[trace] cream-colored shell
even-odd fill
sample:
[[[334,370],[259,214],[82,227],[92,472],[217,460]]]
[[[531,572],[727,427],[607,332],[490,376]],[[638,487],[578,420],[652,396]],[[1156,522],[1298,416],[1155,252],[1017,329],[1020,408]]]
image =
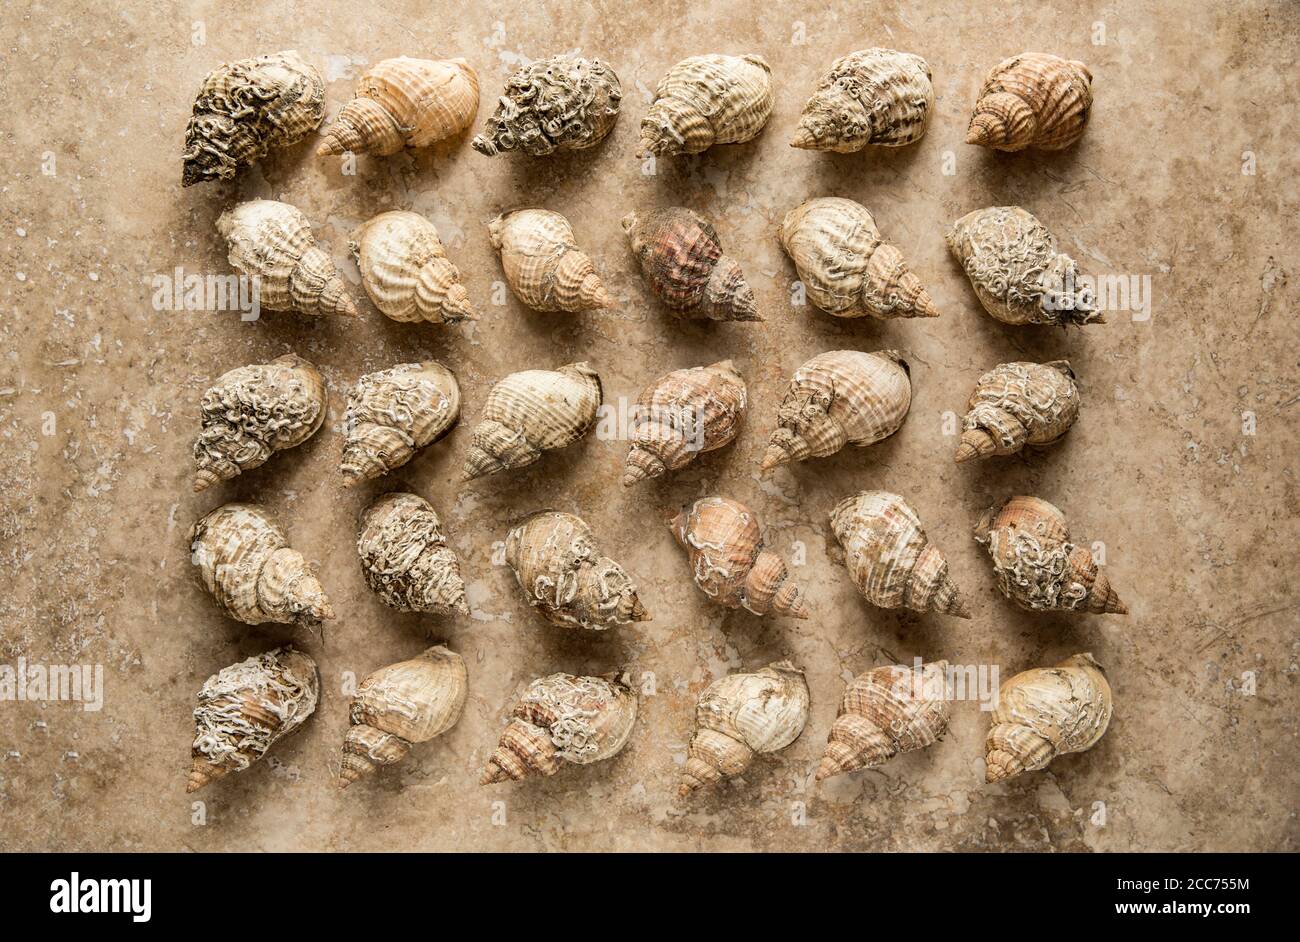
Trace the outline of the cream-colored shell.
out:
[[[805,201],[786,215],[777,233],[783,247],[793,261],[809,298],[818,308],[838,317],[854,318],[868,316],[883,319],[939,316],[939,311],[917,277],[908,268],[899,249],[883,239],[870,213],[860,204],[843,198],[823,197]]]
[[[935,104],[930,67],[921,56],[885,48],[871,48],[850,53],[835,60],[805,107],[790,146],[803,149],[847,153],[860,150],[868,145],[885,146],[903,146],[917,141],[925,134]]]
[[[629,435],[631,443],[625,464],[623,482],[626,486],[682,468],[696,459],[701,453],[721,448],[735,439],[747,404],[747,391],[743,380],[729,359],[708,366],[674,371],[658,379],[641,393],[634,406]]]
[[[985,146],[1004,151],[1018,151],[1030,147],[1051,151],[1067,148],[1077,141],[1085,129],[1092,105],[1091,74],[1085,63],[1040,53],[1023,53],[1003,61],[988,74],[981,88],[968,129],[967,143]]]
[[[499,253],[507,283],[518,299],[527,306],[541,312],[561,311],[575,313],[612,306],[613,302],[588,256],[578,248],[571,225],[565,217],[549,210],[533,208],[500,214],[489,225],[490,242]]]
[[[584,150],[595,146],[608,135],[617,120],[621,98],[621,84],[613,69],[599,59],[588,59],[568,53],[526,64],[511,75],[494,112],[471,144],[475,150],[488,156],[517,149],[532,156],[548,155],[556,152]]]
[[[755,55],[736,56],[711,54],[689,57],[674,65],[659,82],[654,101],[641,122],[641,139],[638,152],[659,155],[696,154],[716,144],[741,143],[755,138],[768,121],[773,107],[773,97],[770,66],[762,57]]]
[[[1080,406],[1080,394],[1069,361],[1059,360],[1041,364],[1020,361],[1002,364],[981,376],[969,399],[960,442],[956,454],[956,463],[991,455],[1007,455],[1020,452],[1025,446],[1047,446],[1061,439],[1077,419]]]
[[[371,300],[384,315],[398,322],[427,321],[441,325],[477,318],[458,269],[449,261],[434,224],[415,212],[389,211],[374,217],[355,233],[350,248],[357,261],[364,287]]]
[[[349,395],[344,421],[345,440],[340,467],[345,487],[352,487],[363,481],[373,479],[407,463],[422,449],[444,437],[458,421],[461,403],[459,385],[453,373],[439,362],[431,361],[403,364],[381,371],[363,375]]]
[[[395,492],[380,496],[363,511],[357,547],[363,573],[369,586],[385,604],[402,611],[470,614],[457,555],[448,547],[439,517],[430,504],[415,494]]]
[[[908,365],[897,351],[888,350],[871,353],[843,350],[819,354],[795,371],[777,414],[777,428],[772,434],[761,466],[765,471],[792,460],[829,456],[849,444],[863,448],[893,434],[900,428],[910,408],[911,390]]]

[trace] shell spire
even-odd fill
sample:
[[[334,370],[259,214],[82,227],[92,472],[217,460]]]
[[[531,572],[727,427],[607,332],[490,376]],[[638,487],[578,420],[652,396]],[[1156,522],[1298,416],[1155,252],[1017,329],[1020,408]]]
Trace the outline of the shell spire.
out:
[[[790,144],[794,148],[845,153],[858,151],[869,145],[893,147],[907,145],[920,139],[925,133],[934,109],[934,96],[929,65],[919,56],[884,48],[873,48],[850,53],[835,60],[804,108],[798,127]]]
[[[687,58],[671,68],[657,85],[654,101],[641,122],[639,154],[672,155],[699,153],[716,144],[741,143],[756,137],[766,124],[773,108],[773,97],[770,65],[760,56],[701,55]]]
[[[344,419],[344,443],[340,467],[345,487],[353,487],[366,480],[375,479],[412,460],[419,451],[443,438],[458,422],[460,411],[460,389],[454,374],[439,362],[431,361],[403,364],[381,371],[363,375],[350,393]]]
[[[492,245],[499,253],[506,280],[512,291],[523,304],[537,311],[577,313],[614,306],[614,301],[605,288],[589,256],[578,248],[572,228],[567,219],[558,213],[537,207],[500,214],[489,225],[489,236]]]
[[[1080,395],[1069,361],[1059,360],[1047,363],[1015,362],[1002,364],[981,376],[969,400],[955,460],[959,463],[992,455],[1007,455],[1017,453],[1027,446],[1042,447],[1059,441],[1079,417]]]
[[[644,276],[654,295],[668,307],[682,316],[723,321],[761,321],[754,295],[737,261],[724,253],[717,233],[712,224],[693,211],[682,207],[672,207],[643,214],[629,213],[622,220],[622,227],[627,234]]]
[[[966,143],[1007,151],[1018,151],[1031,147],[1049,151],[1061,150],[1074,144],[1084,132],[1092,105],[1091,74],[1085,63],[1040,53],[1024,53],[1003,61],[992,70],[984,81],[969,125]]]
[[[449,324],[478,318],[458,269],[449,260],[434,225],[418,213],[390,210],[371,219],[356,232],[350,246],[359,268],[366,293],[378,309],[390,319],[401,322],[424,321],[439,324]]]
[[[458,557],[448,546],[438,515],[427,501],[412,493],[394,492],[380,496],[363,512],[357,547],[365,580],[383,602],[397,610],[468,615],[469,611]]]

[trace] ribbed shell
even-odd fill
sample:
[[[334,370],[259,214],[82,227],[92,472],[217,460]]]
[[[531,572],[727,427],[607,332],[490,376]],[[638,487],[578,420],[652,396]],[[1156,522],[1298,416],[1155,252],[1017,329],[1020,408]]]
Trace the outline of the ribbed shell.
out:
[[[809,297],[818,308],[838,317],[853,318],[867,316],[883,319],[939,316],[939,311],[917,277],[908,268],[899,250],[882,237],[868,209],[855,202],[841,198],[823,197],[805,201],[786,215],[778,231],[782,246],[793,261]]]
[[[699,788],[742,773],[751,763],[756,754],[776,752],[792,744],[804,730],[808,717],[811,696],[803,672],[788,661],[780,661],[753,673],[736,673],[719,678],[707,687],[697,702],[695,725],[678,794],[684,797]]]
[[[754,513],[742,503],[720,497],[707,497],[682,510],[669,524],[674,537],[687,554],[693,579],[698,587],[713,601],[728,608],[743,608],[757,615],[773,612],[797,618],[809,617],[801,589],[790,577],[782,558],[764,549],[760,526]]]
[[[380,496],[363,512],[357,546],[363,573],[368,584],[384,603],[399,610],[446,614],[469,614],[458,558],[448,546],[439,517],[429,503],[415,494],[395,492]]]
[[[430,740],[452,728],[459,720],[467,697],[468,677],[463,658],[441,645],[429,648],[417,657],[378,669],[362,681],[351,703],[349,728],[342,747],[342,760],[338,785],[343,788],[380,767],[398,762],[408,754],[412,745]]]
[[[192,448],[196,467],[193,489],[198,492],[263,464],[276,452],[302,444],[320,428],[327,411],[327,395],[323,378],[311,363],[291,353],[267,363],[244,366],[224,373],[204,392],[200,405],[202,429]]]
[[[638,700],[630,689],[616,673],[593,677],[557,673],[533,681],[509,714],[510,719],[480,780],[481,784],[552,775],[566,762],[584,765],[607,759],[618,753],[628,741],[636,718]]]
[[[777,414],[778,428],[771,434],[762,465],[764,471],[793,460],[829,456],[849,444],[864,448],[893,434],[900,428],[910,408],[911,390],[908,365],[897,351],[888,350],[871,353],[843,350],[819,354],[795,371]]]
[[[586,362],[565,365],[556,370],[528,370],[508,375],[491,388],[474,431],[464,467],[464,479],[468,480],[502,471],[526,466],[540,459],[543,452],[566,447],[582,438],[594,424],[602,401],[602,388],[599,376]]]
[[[1043,768],[1057,756],[1089,749],[1105,734],[1113,712],[1112,692],[1101,667],[1089,652],[1070,657],[1053,668],[1032,669],[1016,675],[1002,684],[986,742],[986,780],[991,783],[1025,772]]]
[[[528,602],[550,623],[566,627],[602,631],[620,625],[652,619],[639,600],[635,585],[618,563],[601,554],[590,529],[584,521],[574,515],[553,511],[542,511],[509,530],[505,543],[505,558]]]
[[[1079,278],[1075,261],[1069,256],[1058,252],[1055,237],[1030,213],[1019,207],[1009,206],[977,210],[958,219],[947,235],[947,243],[968,277],[986,311],[997,320],[1013,325],[1032,324],[1068,325],[1105,322],[1096,305],[1093,290]]]
[[[477,113],[479,94],[477,75],[464,59],[429,60],[403,57],[380,61],[359,78],[355,97],[345,105],[323,135],[324,139],[316,151],[321,156],[345,153],[391,155],[407,148],[422,148],[459,133],[469,127]]]
[[[858,151],[867,145],[902,146],[915,142],[925,134],[934,106],[934,94],[929,66],[921,56],[885,48],[871,48],[850,53],[835,60],[806,105],[790,146],[803,149],[844,153]]]
[[[562,54],[534,62],[519,69],[508,80],[494,112],[471,143],[474,149],[488,156],[517,149],[532,156],[548,155],[558,151],[576,151],[593,147],[606,137],[616,123],[621,99],[621,85],[615,72],[601,60]]]
[[[318,628],[321,620],[335,617],[315,574],[315,566],[308,564],[300,552],[289,547],[284,533],[270,514],[249,504],[227,503],[206,514],[190,530],[191,559],[204,585],[226,615],[247,624],[279,623]]]
[[[993,562],[997,584],[1002,594],[1025,610],[1127,614],[1127,609],[1120,600],[1103,570],[1097,566],[1088,548],[1070,542],[1064,514],[1052,504],[1034,497],[1016,496],[986,511],[975,528],[975,540],[985,546]]]
[[[846,553],[844,563],[861,594],[874,605],[885,609],[907,608],[922,612],[935,611],[963,618],[972,617],[949,573],[948,565],[942,553],[928,540],[915,511],[901,496],[883,491],[865,491],[838,503],[830,516],[833,532]]]
[[[956,454],[957,463],[990,455],[1007,455],[1019,452],[1026,446],[1044,446],[1059,441],[1077,420],[1080,406],[1080,393],[1068,361],[1059,360],[1041,364],[1020,361],[1002,364],[981,376],[968,402],[961,438]]]
[[[340,468],[346,488],[380,476],[411,461],[417,452],[445,436],[458,421],[461,403],[459,385],[453,373],[436,360],[398,365],[386,370],[363,375],[349,395],[344,421],[345,440]]]
[[[575,313],[612,306],[614,302],[607,292],[589,257],[579,249],[569,222],[560,213],[534,208],[500,214],[489,226],[490,243],[499,252],[507,283],[520,301],[534,310],[545,312],[565,311]]]
[[[683,316],[725,321],[761,321],[754,296],[737,261],[724,253],[716,229],[698,213],[682,207],[672,207],[643,214],[629,213],[622,220],[622,227],[627,234],[644,276],[654,295],[669,308]]]
[[[723,447],[735,439],[747,404],[747,391],[743,380],[729,359],[708,366],[674,371],[660,378],[642,392],[635,403],[629,434],[632,443],[626,459],[623,483],[628,486],[646,478],[652,478],[686,466],[702,453]]]
[[[654,101],[641,122],[641,139],[638,152],[659,155],[696,154],[716,144],[741,143],[756,137],[769,119],[773,106],[773,94],[769,64],[758,55],[735,56],[710,54],[690,57],[674,65],[659,82]]]
[[[832,726],[825,751],[816,773],[816,780],[821,781],[839,774],[877,766],[899,753],[926,748],[940,739],[947,731],[951,713],[946,661],[926,663],[920,670],[902,665],[889,665],[869,670],[855,678],[845,689],[836,719]]]
[[[288,147],[305,138],[320,125],[324,117],[325,82],[320,72],[301,58],[296,51],[287,51],[223,64],[206,75],[194,102],[192,117],[187,126],[182,178],[183,187],[211,179],[230,179],[273,149]]]
[[[384,315],[398,322],[426,321],[439,324],[453,323],[477,317],[461,279],[460,271],[449,261],[434,225],[416,212],[390,211],[374,217],[355,233],[350,248],[357,261],[366,294]]]
[[[1051,151],[1064,149],[1075,143],[1083,133],[1092,107],[1091,74],[1084,63],[1039,53],[1024,53],[1003,61],[988,74],[981,88],[968,129],[967,143],[985,146],[1004,151],[1018,151],[1030,147]]]
[[[186,791],[191,793],[232,772],[242,771],[264,756],[271,746],[300,727],[315,710],[319,693],[319,678],[316,663],[306,655],[287,645],[224,668],[206,680],[198,694],[198,703],[193,713],[195,728],[191,764]]]
[[[329,315],[357,316],[355,305],[348,296],[345,285],[331,258],[316,241],[306,217],[292,205],[271,200],[255,199],[239,204],[221,214],[216,227],[228,244],[230,265],[238,272],[253,279],[261,306],[274,311],[294,311],[313,316]]]

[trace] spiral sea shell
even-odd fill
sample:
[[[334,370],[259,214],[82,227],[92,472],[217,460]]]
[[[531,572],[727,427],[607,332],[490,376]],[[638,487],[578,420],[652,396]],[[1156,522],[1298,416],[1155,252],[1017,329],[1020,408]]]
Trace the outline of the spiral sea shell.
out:
[[[559,55],[523,66],[510,77],[495,111],[471,143],[475,150],[488,156],[517,149],[533,156],[548,155],[558,151],[576,151],[593,147],[606,137],[616,123],[621,99],[621,85],[615,72],[599,59],[588,59],[572,55]]]
[[[442,325],[477,317],[461,280],[459,270],[449,261],[434,225],[418,213],[390,210],[371,219],[355,233],[350,248],[357,261],[366,294],[384,315],[398,322],[425,321]]]
[[[674,65],[658,83],[654,101],[641,122],[641,140],[637,153],[661,155],[696,154],[714,145],[744,142],[756,137],[768,120],[774,105],[769,63],[757,55],[734,56],[709,54],[689,57]]]
[[[635,403],[629,436],[632,442],[626,459],[623,484],[629,486],[643,479],[656,477],[689,464],[701,453],[723,447],[736,437],[747,402],[746,386],[731,361],[727,360],[704,367],[676,370],[660,378],[642,392]]]
[[[448,546],[439,517],[429,503],[415,494],[395,492],[379,496],[363,513],[357,547],[363,573],[368,584],[384,603],[398,610],[446,614],[469,614],[458,558]]]
[[[915,142],[924,135],[934,108],[934,94],[929,66],[920,56],[884,48],[871,48],[850,53],[836,59],[805,106],[791,146],[803,149],[844,153],[858,151],[867,145],[901,146]]]
[[[724,254],[716,229],[701,216],[687,208],[674,207],[642,214],[629,213],[621,221],[646,280],[655,296],[672,310],[683,316],[726,321],[747,321],[760,320],[754,295],[735,259]]]
[[[381,371],[363,375],[350,393],[344,419],[345,440],[340,467],[345,487],[352,487],[364,480],[374,479],[410,461],[418,451],[444,437],[458,421],[460,410],[460,389],[454,374],[439,362],[431,361],[403,364]]]
[[[489,226],[490,243],[499,252],[507,283],[522,303],[535,310],[545,312],[565,311],[574,313],[612,306],[613,300],[606,291],[589,257],[578,248],[569,222],[559,213],[533,208],[498,215]]]
[[[1084,131],[1092,107],[1091,73],[1082,62],[1039,53],[1024,53],[1003,61],[988,74],[981,88],[968,129],[967,143],[985,146],[1004,151],[1018,151],[1030,147],[1051,151],[1064,149],[1076,142]]]
[[[1026,446],[1044,446],[1059,441],[1077,420],[1080,404],[1080,393],[1068,361],[1059,360],[1041,364],[1026,362],[1003,363],[981,376],[969,400],[960,442],[956,454],[957,463],[994,454],[1007,455],[1019,452]]]

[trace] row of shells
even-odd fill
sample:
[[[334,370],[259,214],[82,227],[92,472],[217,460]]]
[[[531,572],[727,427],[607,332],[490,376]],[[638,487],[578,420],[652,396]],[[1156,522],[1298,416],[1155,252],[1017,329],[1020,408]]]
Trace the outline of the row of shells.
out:
[[[194,103],[183,159],[183,185],[232,177],[273,150],[294,145],[316,130],[325,118],[323,75],[293,50],[220,65],[205,77]],[[465,59],[432,60],[402,57],[377,62],[358,79],[355,96],[325,129],[317,154],[394,154],[408,148],[422,148],[464,132],[474,121],[479,107],[479,79]],[[790,144],[798,148],[845,153],[871,146],[898,147],[920,140],[930,123],[935,100],[930,67],[921,56],[885,48],[854,51],[833,61],[806,105]],[[602,61],[566,53],[526,64],[508,78],[495,108],[471,146],[488,157],[513,150],[536,156],[593,148],[611,132],[620,111],[622,88],[615,71]],[[639,153],[663,156],[700,153],[717,144],[743,143],[757,137],[769,120],[774,104],[771,66],[761,56],[707,54],[681,60],[664,75],[641,122]],[[981,87],[968,128],[967,143],[1008,151],[1066,149],[1082,135],[1092,107],[1091,75],[1084,63],[1029,51],[1002,61],[990,71]]]

